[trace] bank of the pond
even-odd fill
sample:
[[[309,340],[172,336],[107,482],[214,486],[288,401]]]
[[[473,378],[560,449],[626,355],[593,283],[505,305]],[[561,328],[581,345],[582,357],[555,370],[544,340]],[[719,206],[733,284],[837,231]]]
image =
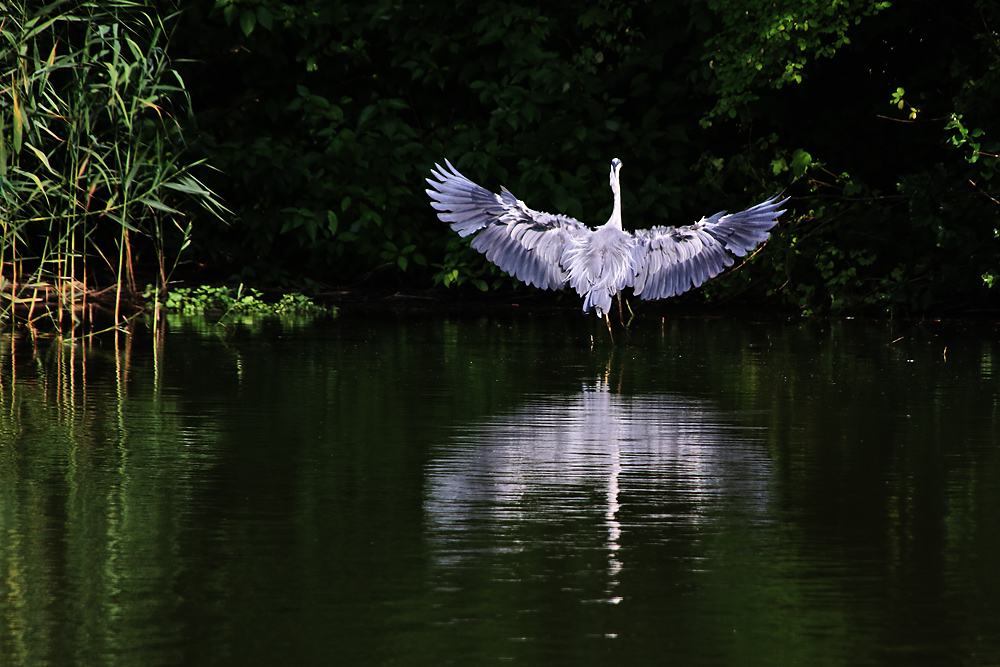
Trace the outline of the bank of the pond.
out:
[[[582,300],[571,290],[552,291],[518,287],[481,292],[474,289],[436,287],[424,290],[387,287],[367,287],[348,286],[304,292],[319,305],[334,306],[345,314],[358,313],[399,312],[457,314],[515,314],[519,312],[544,313],[580,313]],[[732,299],[707,303],[697,300],[697,294],[669,299],[648,301],[624,293],[624,319],[657,319],[679,317],[753,319],[772,321],[793,319],[828,320],[854,319],[875,321],[898,320],[957,320],[1000,321],[1000,309],[992,307],[941,307],[919,312],[905,309],[890,310],[871,308],[830,313],[809,312],[768,301]],[[267,294],[281,294],[282,290],[262,289]],[[612,313],[612,320],[616,319],[617,313]]]
[[[181,282],[158,294],[152,288],[116,295],[114,289],[77,291],[72,299],[51,290],[11,304],[0,315],[0,331],[19,326],[41,330],[94,332],[115,326],[116,314],[119,324],[160,311],[187,314],[205,314],[212,317],[295,314],[300,315],[371,315],[388,314],[465,316],[580,313],[580,299],[573,290],[547,291],[518,286],[482,291],[463,287],[414,289],[383,285],[317,286],[307,289],[283,286],[255,286],[230,282]],[[650,302],[625,294],[621,318],[616,311],[611,314],[612,324],[681,318],[726,318],[763,321],[859,319],[873,321],[957,321],[1000,322],[1000,309],[963,307],[929,309],[925,312],[891,311],[876,309],[835,313],[812,313],[767,302],[734,299],[709,303],[698,300],[697,294]],[[591,320],[594,314],[580,315]]]

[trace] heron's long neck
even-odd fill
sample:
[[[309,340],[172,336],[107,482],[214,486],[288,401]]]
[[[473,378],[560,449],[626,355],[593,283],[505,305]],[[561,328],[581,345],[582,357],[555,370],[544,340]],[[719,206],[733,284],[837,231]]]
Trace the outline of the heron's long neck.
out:
[[[612,224],[622,230],[621,199],[620,186],[616,179],[612,184],[612,188],[614,197],[614,201],[613,210],[610,218],[607,224]]]

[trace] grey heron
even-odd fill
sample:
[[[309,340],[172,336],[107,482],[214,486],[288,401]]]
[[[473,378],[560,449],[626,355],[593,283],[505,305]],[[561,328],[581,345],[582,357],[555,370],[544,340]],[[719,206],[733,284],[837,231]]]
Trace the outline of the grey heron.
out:
[[[731,255],[741,257],[765,240],[783,211],[778,208],[788,200],[776,195],[753,207],[731,215],[723,211],[684,227],[656,226],[631,233],[623,230],[619,174],[623,163],[617,157],[611,161],[610,183],[615,203],[609,221],[593,230],[570,216],[533,211],[504,187],[496,195],[466,178],[447,160],[430,171],[435,179],[425,179],[433,188],[426,190],[440,219],[463,237],[474,235],[471,246],[500,268],[521,281],[543,289],[559,289],[569,285],[583,298],[583,313],[593,309],[606,320],[614,296],[627,286],[641,299],[657,299],[675,296],[702,284],[735,263]]]

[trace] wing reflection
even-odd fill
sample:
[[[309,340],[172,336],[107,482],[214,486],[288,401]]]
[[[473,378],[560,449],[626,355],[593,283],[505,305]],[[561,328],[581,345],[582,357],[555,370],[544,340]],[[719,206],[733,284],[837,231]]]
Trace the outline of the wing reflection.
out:
[[[606,602],[619,602],[614,590],[623,566],[620,549],[623,532],[663,523],[695,527],[712,520],[713,513],[735,506],[755,514],[763,514],[771,466],[761,442],[750,428],[735,425],[732,417],[702,401],[667,395],[626,396],[610,393],[606,383],[599,382],[577,394],[533,396],[519,412],[493,417],[453,436],[429,464],[426,511],[439,556],[443,561],[465,558],[478,549],[506,550],[523,548],[526,539],[519,537],[526,525],[543,523],[557,533],[572,522],[575,540],[581,539],[579,525],[586,520],[592,546],[604,551],[607,576]]]

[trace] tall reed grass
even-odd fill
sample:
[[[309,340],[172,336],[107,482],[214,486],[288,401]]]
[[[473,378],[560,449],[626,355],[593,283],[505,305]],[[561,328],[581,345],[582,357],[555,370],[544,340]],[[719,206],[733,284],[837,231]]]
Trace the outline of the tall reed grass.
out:
[[[160,17],[147,6],[133,1],[36,3],[26,0],[0,1],[6,12],[0,16],[0,296],[0,315],[6,323],[50,318],[61,328],[78,324],[96,297],[102,300],[118,325],[125,316],[123,300],[136,293],[137,256],[155,260],[158,286],[164,287],[183,250],[192,242],[192,222],[186,214],[192,202],[220,217],[225,208],[192,173],[203,162],[190,159],[184,148],[184,130],[193,114],[183,80],[173,66],[166,50],[173,16]]]

